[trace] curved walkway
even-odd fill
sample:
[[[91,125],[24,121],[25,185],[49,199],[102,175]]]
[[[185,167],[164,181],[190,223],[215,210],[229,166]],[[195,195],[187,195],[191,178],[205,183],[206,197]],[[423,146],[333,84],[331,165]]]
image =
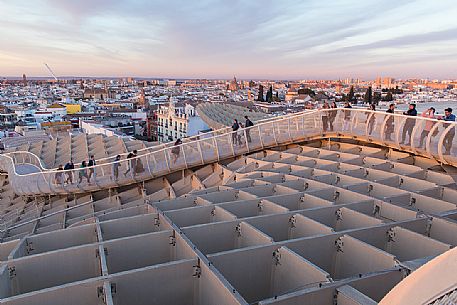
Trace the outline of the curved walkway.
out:
[[[456,123],[433,120],[420,117],[407,117],[403,115],[357,109],[338,109],[336,110],[314,110],[266,120],[250,128],[233,132],[226,128],[192,138],[177,147],[165,146],[161,149],[150,151],[146,150],[137,157],[116,162],[109,160],[93,167],[68,171],[48,170],[43,169],[39,172],[24,174],[19,173],[17,169],[18,164],[30,164],[41,168],[40,159],[29,152],[17,152],[0,155],[0,168],[8,172],[11,184],[18,195],[62,194],[92,191],[136,183],[183,169],[190,168],[281,145],[309,140],[327,138],[348,138],[366,141],[435,159],[444,164],[457,165],[455,130]],[[71,183],[62,183],[68,179]]]

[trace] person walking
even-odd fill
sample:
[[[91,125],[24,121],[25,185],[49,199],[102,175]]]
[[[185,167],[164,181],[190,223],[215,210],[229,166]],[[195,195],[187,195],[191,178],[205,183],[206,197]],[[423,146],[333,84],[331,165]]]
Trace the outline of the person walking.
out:
[[[330,109],[328,102],[324,102],[323,106],[321,108],[321,115],[323,130],[325,132],[328,130],[329,126],[329,114],[328,109]]]
[[[451,150],[456,131],[455,132],[455,127],[452,127],[447,133],[444,138],[444,142],[443,143],[445,150],[444,154],[449,155],[451,154]],[[446,124],[443,125],[447,128],[450,123],[451,122],[455,122],[456,120],[456,116],[452,113],[453,109],[451,108],[446,108],[445,111],[445,115],[442,119],[447,122],[450,122]]]
[[[238,144],[241,145],[243,144],[242,140],[243,130],[244,127],[242,123],[240,122],[239,121],[240,130],[241,131],[237,132],[237,136]]]
[[[120,165],[121,156],[119,155],[117,155],[112,165],[112,172],[114,179],[114,181],[117,181],[119,176],[119,168],[121,164]]]
[[[67,177],[65,181],[68,184],[72,184],[73,182],[73,171],[71,171],[75,168],[74,165],[73,161],[70,158],[70,161],[65,164],[64,169],[66,172],[67,170],[66,175]]]
[[[435,124],[435,122],[430,120],[426,120],[425,123],[425,125],[421,133],[420,138],[419,148],[422,148],[424,143],[425,138],[428,136],[431,130]],[[431,119],[435,119],[435,108],[432,107],[430,108],[424,112],[423,112],[421,116],[425,118]]]
[[[246,114],[245,119],[246,136],[246,138],[248,143],[251,143],[251,139],[250,132],[251,128],[249,128],[254,126],[254,123],[250,120],[248,116]]]
[[[82,161],[79,172],[79,179],[78,184],[80,184],[81,183],[83,178],[86,178],[88,183],[90,183],[90,181],[87,172],[87,165],[86,161]]]
[[[336,102],[332,102],[332,103],[330,106],[331,111],[330,109],[328,116],[328,119],[330,131],[334,131],[334,125],[333,125],[336,118],[337,112],[337,107],[338,109]]]
[[[136,159],[135,158],[137,155],[137,150],[132,151],[134,152],[129,152],[128,156],[127,154],[127,159],[129,160],[127,169],[124,173],[124,177],[125,176],[132,171],[133,176],[135,176]]]
[[[394,131],[394,116],[389,114],[394,114],[395,112],[395,104],[390,104],[388,109],[386,111],[388,118],[386,121],[385,128],[386,140],[391,141],[392,141],[391,135]]]
[[[345,102],[345,106],[343,108],[346,110],[343,110],[344,115],[343,130],[343,131],[348,130],[350,129],[351,117],[351,111],[346,109],[351,109],[352,107],[350,103],[349,102]]]
[[[368,109],[367,116],[368,134],[371,135],[373,131],[375,124],[376,120],[374,111],[376,111],[376,107],[375,104],[371,104]]]
[[[175,163],[179,157],[181,148],[180,145],[182,144],[182,140],[181,139],[177,139],[174,144],[174,146],[171,150],[173,157],[173,158],[172,162]]]
[[[64,170],[62,165],[59,165],[55,174],[55,184],[63,186],[64,184],[64,175],[63,170]]]
[[[234,119],[234,121],[232,125],[232,141],[233,145],[236,145],[237,143],[237,131],[240,127],[238,122],[237,119]]]
[[[94,165],[95,167],[96,163],[94,155],[91,155],[88,163],[89,171],[88,175],[89,181],[93,175],[95,180],[95,170]]]
[[[404,145],[409,145],[411,144],[411,140],[412,132],[414,128],[416,119],[412,118],[407,118],[405,123],[403,127],[402,136],[402,140],[400,144],[404,144],[406,140],[406,136],[408,133],[408,138],[410,139],[409,143],[407,143]],[[406,112],[403,112],[403,114],[409,117],[413,117],[417,116],[416,104],[411,104],[410,103],[409,108]]]

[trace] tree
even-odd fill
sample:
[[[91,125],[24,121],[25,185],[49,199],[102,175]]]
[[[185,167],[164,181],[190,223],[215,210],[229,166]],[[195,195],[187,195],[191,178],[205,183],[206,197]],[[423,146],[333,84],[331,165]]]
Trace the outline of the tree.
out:
[[[297,93],[300,95],[307,95],[312,96],[312,97],[316,95],[316,94],[312,89],[308,88],[300,88],[302,89],[298,89]]]
[[[389,91],[384,98],[385,101],[393,101],[393,96],[391,92]]]
[[[367,104],[371,104],[372,102],[372,88],[370,85],[367,90],[364,97],[364,103]]]
[[[264,98],[263,93],[264,88],[263,85],[259,85],[259,92],[257,100],[258,101],[264,102]]]
[[[273,89],[271,85],[267,93],[266,98],[266,102],[271,103],[273,102]]]
[[[377,105],[378,105],[381,100],[382,100],[382,96],[380,92],[374,92],[373,95],[373,103]]]
[[[350,88],[349,94],[347,95],[347,99],[350,103],[351,102],[354,100],[354,88],[352,85]]]

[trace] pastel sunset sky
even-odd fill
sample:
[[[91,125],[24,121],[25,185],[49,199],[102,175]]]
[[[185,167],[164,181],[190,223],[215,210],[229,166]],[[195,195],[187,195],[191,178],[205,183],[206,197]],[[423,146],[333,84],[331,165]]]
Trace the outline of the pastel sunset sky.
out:
[[[43,63],[47,62],[58,76],[123,76],[189,78],[231,78],[234,74],[239,78],[299,79],[304,78],[337,78],[356,77],[371,79],[379,75],[401,78],[408,77],[457,78],[457,2],[450,0],[357,0],[280,0],[183,0],[0,0],[0,76],[45,76],[49,75]]]

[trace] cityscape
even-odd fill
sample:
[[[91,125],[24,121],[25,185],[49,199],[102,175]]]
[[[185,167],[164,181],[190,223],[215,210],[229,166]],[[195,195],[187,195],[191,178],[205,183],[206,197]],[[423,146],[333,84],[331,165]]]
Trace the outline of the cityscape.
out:
[[[457,305],[457,99],[455,3],[449,0],[367,1],[232,1],[90,1],[44,0],[25,2],[0,1],[0,303],[10,305],[370,305]]]
[[[245,108],[249,111],[263,113],[267,116],[277,116],[321,107],[325,102],[341,104],[347,101],[364,108],[373,103],[383,110],[392,102],[400,109],[406,109],[408,104],[414,103],[422,110],[434,105],[444,115],[444,108],[451,107],[457,100],[457,80],[437,80],[419,79],[397,80],[390,77],[378,77],[374,80],[367,81],[348,78],[341,80],[311,80],[293,81],[239,80],[235,77],[229,80],[195,79],[190,80],[170,79],[138,79],[133,77],[112,79],[58,79],[52,75],[47,79],[30,79],[25,74],[20,79],[3,79],[0,89],[1,117],[1,126],[3,137],[31,137],[70,132],[100,133],[163,143],[195,135],[213,127],[199,117],[198,106],[206,103],[219,104],[233,104]]]

